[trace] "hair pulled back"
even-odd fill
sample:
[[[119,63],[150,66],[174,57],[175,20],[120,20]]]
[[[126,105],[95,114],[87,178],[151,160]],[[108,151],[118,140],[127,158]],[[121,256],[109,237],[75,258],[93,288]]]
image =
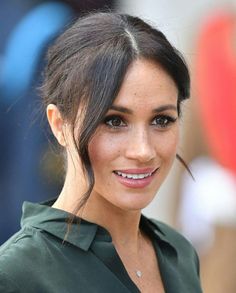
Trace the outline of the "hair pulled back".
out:
[[[178,89],[178,111],[180,115],[180,102],[189,97],[190,85],[189,73],[185,62],[180,53],[171,45],[162,32],[151,26],[139,18],[124,14],[97,12],[80,18],[58,38],[48,52],[48,61],[45,72],[44,83],[42,87],[42,95],[46,106],[51,103],[57,106],[63,118],[71,127],[74,142],[81,160],[82,165],[89,182],[89,188],[76,210],[80,209],[88,198],[94,185],[94,176],[88,153],[88,144],[96,129],[115,100],[129,66],[133,61],[139,58],[145,58],[153,61],[160,65],[170,76],[174,81]],[[75,127],[78,117],[78,109],[82,109],[81,113],[79,130],[75,132]]]

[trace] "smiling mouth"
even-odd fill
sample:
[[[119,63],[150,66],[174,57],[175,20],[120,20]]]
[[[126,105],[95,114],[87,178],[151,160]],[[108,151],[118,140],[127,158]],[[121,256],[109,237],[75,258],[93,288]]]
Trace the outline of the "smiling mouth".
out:
[[[152,176],[159,168],[155,169],[153,172],[145,173],[138,173],[134,174],[121,172],[122,171],[113,171],[115,174],[121,177],[129,179],[137,180],[141,180]]]

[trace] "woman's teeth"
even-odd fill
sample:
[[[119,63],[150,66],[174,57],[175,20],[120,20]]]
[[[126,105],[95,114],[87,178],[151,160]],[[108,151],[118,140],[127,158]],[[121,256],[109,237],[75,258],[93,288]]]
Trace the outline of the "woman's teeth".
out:
[[[119,171],[115,171],[116,174],[125,178],[132,179],[143,179],[152,175],[152,173],[137,174],[133,174],[123,173]]]

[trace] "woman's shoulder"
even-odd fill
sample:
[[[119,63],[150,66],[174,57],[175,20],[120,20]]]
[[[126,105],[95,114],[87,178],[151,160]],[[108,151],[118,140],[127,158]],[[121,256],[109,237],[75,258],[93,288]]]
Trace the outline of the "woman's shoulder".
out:
[[[25,255],[29,255],[36,254],[40,248],[41,242],[42,242],[41,237],[37,230],[31,227],[27,227],[22,229],[15,234],[10,238],[2,245],[0,247],[0,269],[2,266],[2,264],[6,259],[7,263],[12,263],[10,262],[15,261],[15,258],[20,259],[25,257]]]
[[[33,277],[33,273],[37,271],[37,265],[44,257],[45,246],[43,238],[41,233],[35,229],[30,227],[22,229],[5,242],[0,248],[0,292],[24,292],[19,289],[21,288],[25,288],[25,284],[30,283],[29,276]]]

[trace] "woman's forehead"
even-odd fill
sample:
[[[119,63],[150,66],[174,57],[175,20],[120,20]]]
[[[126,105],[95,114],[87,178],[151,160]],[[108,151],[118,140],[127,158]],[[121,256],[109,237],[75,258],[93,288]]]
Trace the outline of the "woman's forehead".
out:
[[[125,107],[132,106],[132,108],[138,105],[156,104],[171,103],[175,104],[178,96],[178,90],[172,78],[156,63],[148,60],[142,59],[138,59],[132,63],[127,72],[124,79],[119,92],[115,100],[114,101],[113,106],[121,106]]]

